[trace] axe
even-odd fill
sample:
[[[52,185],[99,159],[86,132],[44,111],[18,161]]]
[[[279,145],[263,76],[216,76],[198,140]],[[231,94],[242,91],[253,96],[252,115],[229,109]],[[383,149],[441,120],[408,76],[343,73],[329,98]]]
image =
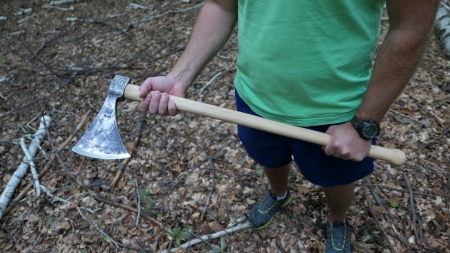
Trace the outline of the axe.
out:
[[[99,113],[87,131],[72,149],[76,153],[90,157],[104,159],[124,159],[130,157],[124,145],[119,133],[116,118],[116,103],[118,99],[124,98],[135,101],[142,101],[139,97],[139,87],[135,85],[128,85],[129,78],[117,74],[112,81],[105,101]],[[174,101],[178,110],[218,119],[225,121],[276,134],[321,145],[326,145],[331,139],[330,135],[323,133],[278,122],[252,115],[199,102],[170,95],[170,99]],[[379,146],[372,145],[370,150],[368,156],[374,158],[384,160],[395,165],[402,165],[406,160],[406,154],[400,150],[384,148]]]

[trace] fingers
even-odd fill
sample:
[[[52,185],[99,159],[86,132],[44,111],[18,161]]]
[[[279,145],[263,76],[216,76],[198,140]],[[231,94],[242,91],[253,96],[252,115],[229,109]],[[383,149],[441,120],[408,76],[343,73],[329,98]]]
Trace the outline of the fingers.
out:
[[[140,110],[145,111],[147,111],[148,110],[152,95],[150,94],[152,93],[148,93],[145,97],[144,96],[139,106]]]
[[[141,101],[140,108],[141,110],[145,111],[147,110],[152,114],[168,115],[173,116],[177,114],[178,112],[175,104],[170,98],[169,94],[165,92],[161,93],[160,91],[155,91],[152,93],[154,94],[150,93]]]
[[[151,79],[149,78],[147,78],[139,87],[139,97],[141,98],[145,98],[149,93],[152,89]]]
[[[363,160],[369,151],[372,142],[361,139],[357,134],[353,133],[354,131],[352,127],[347,124],[330,126],[326,133],[331,135],[331,139],[328,144],[322,147],[326,155],[332,156],[346,160],[350,160],[358,162]]]

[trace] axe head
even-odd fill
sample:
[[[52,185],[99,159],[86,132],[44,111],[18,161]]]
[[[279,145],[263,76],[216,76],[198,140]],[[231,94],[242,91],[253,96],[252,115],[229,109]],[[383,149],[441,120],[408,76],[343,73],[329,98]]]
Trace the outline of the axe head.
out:
[[[102,159],[124,159],[130,157],[121,139],[116,119],[116,104],[117,100],[122,98],[129,79],[127,77],[116,75],[110,85],[107,97],[99,113],[87,131],[72,149],[72,151],[85,156]]]

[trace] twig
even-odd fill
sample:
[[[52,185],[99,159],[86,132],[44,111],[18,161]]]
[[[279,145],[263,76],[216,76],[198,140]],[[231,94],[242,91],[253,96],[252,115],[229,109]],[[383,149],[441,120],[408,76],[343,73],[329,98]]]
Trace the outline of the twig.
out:
[[[216,78],[222,74],[222,72],[220,72],[216,74],[207,84],[203,86],[199,92],[199,101],[202,102],[202,93]]]
[[[30,102],[17,108],[12,109],[11,111],[0,116],[0,119],[15,113],[18,111],[23,111],[23,109],[29,106],[42,100],[47,100],[49,97],[54,96],[55,93],[59,91],[73,80],[77,74],[78,73],[75,73],[69,78],[68,79],[64,84],[60,86],[60,88],[52,92],[47,96],[43,97],[41,97]]]
[[[119,207],[124,209],[127,210],[137,213],[138,211],[135,209],[126,205],[120,204],[121,203],[116,203],[107,199],[101,198],[100,196],[96,195],[93,198],[97,200],[113,206]],[[145,214],[141,214],[141,216],[148,220],[152,223],[158,226],[163,230],[170,235],[172,234],[172,231],[164,226],[164,225],[157,220]]]
[[[404,193],[409,193],[409,191],[393,187],[387,185],[377,184],[367,184],[368,187],[373,186],[380,187]],[[421,192],[413,191],[414,194],[419,195],[423,195],[429,197],[437,197],[435,196],[443,197],[443,196],[436,194],[434,195]]]
[[[80,214],[90,225],[96,227],[94,228],[104,236],[108,238],[116,247],[116,253],[120,246],[130,249],[137,250],[135,251],[139,251],[142,249],[132,247],[127,245],[125,245],[116,241],[112,238],[105,232],[102,230],[95,224],[86,216],[82,212],[80,207],[76,207],[76,208]]]
[[[17,21],[18,24],[22,23],[28,20],[29,19],[30,19],[36,16],[36,14],[32,14],[34,15],[31,15],[22,19]]]
[[[181,245],[177,248],[172,249],[169,251],[165,250],[158,252],[160,253],[164,253],[175,252],[181,248],[189,248],[189,247],[194,245],[205,241],[210,240],[224,236],[234,232],[252,227],[251,223],[248,222],[231,228],[212,234],[206,235],[201,236],[199,239],[195,239]]]
[[[138,4],[134,3],[130,3],[129,6],[133,7],[135,9],[147,9],[151,10],[153,8],[145,6]]]
[[[74,7],[73,6],[67,7],[69,8],[60,7],[52,5],[43,5],[42,8],[53,9],[55,9],[63,11],[73,11],[74,9]]]
[[[208,207],[209,207],[212,194],[214,192],[215,188],[215,166],[213,162],[213,160],[211,156],[208,157],[209,163],[209,168],[211,169],[212,179],[212,184],[211,189],[206,202],[202,213],[201,216],[200,220],[203,220],[205,214]]]
[[[135,21],[131,24],[136,24],[141,22],[148,21],[154,19],[159,18],[171,13],[180,13],[185,12],[190,10],[195,9],[204,5],[205,2],[203,2],[195,6],[180,10],[170,10],[158,15],[154,16],[153,16],[136,21]]]
[[[419,234],[417,227],[418,219],[417,220],[417,215],[415,209],[414,201],[414,197],[412,189],[411,184],[406,174],[404,174],[404,179],[407,185],[409,192],[410,206],[412,214],[412,219],[413,229],[415,236],[417,240],[417,244],[420,245],[422,242],[422,238]]]
[[[140,217],[141,209],[140,203],[141,203],[140,199],[139,188],[137,180],[134,180],[135,185],[136,187],[137,203],[137,215],[135,223],[135,226],[138,226],[139,221]]]
[[[421,166],[416,163],[409,161],[406,162],[406,163],[414,167],[417,167],[422,170],[417,170],[421,172],[429,171],[429,169],[427,169]],[[433,167],[431,167],[433,171],[439,174],[444,174],[444,175],[448,173],[442,170],[439,170]],[[427,161],[423,159],[422,159],[421,161]],[[439,168],[438,166],[437,168]]]
[[[32,173],[33,181],[34,186],[36,190],[36,194],[38,198],[39,197],[41,192],[38,174],[37,174],[35,165],[33,159],[34,153],[33,157],[26,146],[24,137],[22,137],[20,141],[20,144],[23,151],[25,155],[29,162],[29,166]],[[45,125],[42,127],[46,127]],[[37,145],[41,146],[38,144],[37,144]]]
[[[233,227],[242,222],[246,220],[246,217],[242,217],[235,220],[235,221],[228,224],[227,227],[228,228],[229,228]]]
[[[67,140],[62,144],[58,147],[58,151],[62,151],[71,141],[74,137],[75,135],[81,128],[84,124],[88,118],[89,112],[82,116],[81,122],[78,125],[75,130]],[[20,194],[12,201],[16,203],[20,201],[31,188],[33,185],[33,183],[29,183],[28,186],[23,189],[20,193]],[[46,165],[41,171],[39,174],[39,177],[42,177],[48,170],[56,157],[55,155],[52,155]],[[10,208],[6,209],[5,214],[10,212],[9,211],[13,208],[12,207],[8,207]]]
[[[19,184],[21,180],[26,173],[26,172],[31,160],[25,157],[22,162],[14,173],[11,179],[6,186],[0,197],[0,220],[7,209],[6,208],[15,190]],[[28,151],[32,158],[36,154],[38,147],[37,147],[45,136],[45,126],[49,124],[52,119],[47,115],[42,117],[38,132],[35,133],[35,138],[30,145]]]
[[[428,125],[423,123],[420,121],[408,116],[397,111],[392,109],[389,109],[389,112],[403,117],[419,125],[421,125],[427,127]],[[399,120],[401,122],[404,124],[403,121]]]
[[[397,252],[392,245],[389,239],[383,229],[383,228],[379,222],[377,217],[372,207],[372,205],[367,192],[367,186],[365,182],[363,181],[364,188],[364,192],[367,203],[371,214],[374,218],[374,220],[377,226],[384,237],[385,237],[390,249],[392,253],[395,252]]]
[[[208,157],[206,157],[195,166],[191,168],[188,172],[182,175],[183,176],[185,176],[189,174],[194,170],[201,166],[202,164],[208,160]],[[163,196],[167,194],[170,191],[177,185],[181,182],[182,178],[178,178],[178,180],[172,185],[167,189],[162,192],[162,194]],[[213,157],[217,154],[226,146],[232,141],[230,140],[221,147],[210,156]]]
[[[41,51],[46,47],[46,45],[56,40],[65,35],[65,33],[61,33],[56,36],[42,43],[41,45],[35,52],[29,61],[31,62],[40,52]]]
[[[410,97],[414,100],[415,100],[417,104],[418,104],[420,109],[429,114],[437,121],[442,128],[446,128],[445,127],[443,124],[443,120],[434,113],[431,111],[422,107],[423,106],[419,106],[421,105],[421,101],[417,98],[412,95],[409,95],[409,97]]]
[[[56,196],[49,191],[45,186],[41,185],[40,186],[40,187],[47,195],[48,196],[51,198],[53,198],[60,202],[72,204],[72,202],[68,200],[63,199],[57,196]]]
[[[366,184],[364,185],[368,186],[377,203],[379,206],[384,208],[384,206],[381,200],[381,199],[375,189],[372,185],[371,181],[369,177],[365,177]],[[385,219],[391,224],[392,229],[400,242],[407,244],[407,240],[402,236],[400,234],[396,229],[393,222],[391,218],[388,214],[384,214]]]

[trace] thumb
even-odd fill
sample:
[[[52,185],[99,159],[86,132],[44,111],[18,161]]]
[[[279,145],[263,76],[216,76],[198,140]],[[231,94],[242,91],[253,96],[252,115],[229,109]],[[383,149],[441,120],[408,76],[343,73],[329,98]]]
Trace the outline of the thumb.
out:
[[[147,78],[139,87],[139,97],[142,98],[146,97],[148,93],[152,90],[153,82],[153,78]]]

